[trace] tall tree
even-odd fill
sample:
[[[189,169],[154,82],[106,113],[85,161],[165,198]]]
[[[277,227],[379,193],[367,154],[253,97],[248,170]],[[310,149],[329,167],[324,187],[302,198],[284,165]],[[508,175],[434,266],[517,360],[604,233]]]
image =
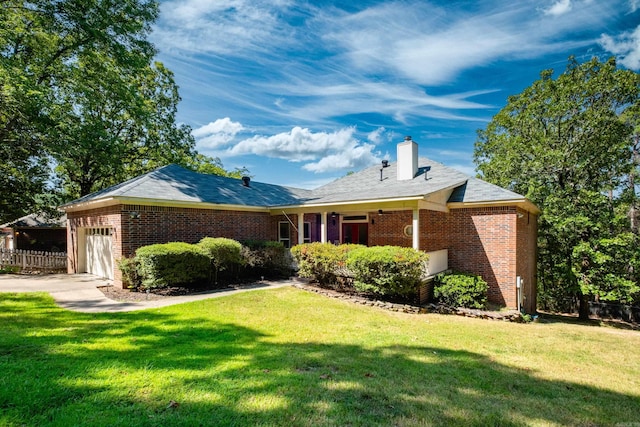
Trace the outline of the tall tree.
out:
[[[153,46],[147,41],[147,36],[158,13],[157,2],[150,0],[34,0],[29,1],[5,0],[0,3],[0,154],[3,160],[0,164],[0,185],[3,189],[3,199],[0,205],[0,221],[10,219],[36,207],[37,201],[51,191],[50,160],[52,139],[49,130],[56,125],[53,115],[59,108],[59,95],[72,79],[78,64],[84,59],[98,54],[107,60],[132,69],[147,66],[155,53]]]
[[[540,79],[518,95],[509,97],[507,105],[496,115],[485,129],[479,131],[475,148],[474,159],[483,178],[525,195],[541,208],[539,240],[539,284],[543,294],[541,300],[550,299],[557,304],[568,295],[579,299],[581,317],[587,316],[589,298],[628,300],[638,291],[637,275],[632,274],[634,261],[640,258],[637,247],[633,247],[630,224],[627,217],[619,216],[622,186],[631,171],[630,148],[633,127],[622,118],[627,110],[637,108],[640,94],[640,77],[632,71],[618,69],[614,59],[603,62],[596,59],[580,64],[570,57],[566,70],[554,80],[552,70],[542,71]],[[629,258],[621,264],[614,254],[623,249]],[[598,271],[609,271],[611,275],[594,274]]]
[[[52,154],[57,165],[56,170],[63,182],[67,196],[77,197],[119,182],[165,164],[175,162],[194,156],[194,140],[188,127],[176,125],[175,117],[179,98],[178,91],[171,72],[160,63],[131,70],[121,67],[106,58],[97,55],[80,62],[69,83],[58,92],[60,102],[53,115],[56,126],[51,130],[52,140]]]

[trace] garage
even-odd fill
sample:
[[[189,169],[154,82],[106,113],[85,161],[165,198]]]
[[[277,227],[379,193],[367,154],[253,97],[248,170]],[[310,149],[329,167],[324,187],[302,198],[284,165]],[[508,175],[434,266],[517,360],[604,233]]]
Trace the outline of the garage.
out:
[[[98,227],[94,228],[89,228],[85,229],[86,247],[86,272],[97,276],[107,278],[112,280],[114,277],[113,258],[112,229],[109,227]]]

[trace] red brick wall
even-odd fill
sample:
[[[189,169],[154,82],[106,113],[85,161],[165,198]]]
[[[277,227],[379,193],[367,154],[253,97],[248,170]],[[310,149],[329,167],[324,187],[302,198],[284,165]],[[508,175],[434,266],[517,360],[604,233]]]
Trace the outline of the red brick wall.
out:
[[[405,247],[412,247],[412,237],[404,235],[403,231],[405,226],[412,225],[412,211],[385,211],[381,216],[376,213],[370,213],[369,220],[369,245],[374,246],[391,245]]]
[[[113,255],[116,260],[122,257],[123,237],[121,230],[121,217],[120,206],[111,206],[109,207],[95,209],[79,212],[68,212],[67,217],[68,221],[67,236],[68,270],[69,273],[76,273],[80,272],[78,262],[78,228],[111,226],[113,230],[112,238],[113,246]],[[115,268],[114,275],[114,283],[121,283],[121,277],[119,269]]]
[[[420,248],[427,252],[435,251],[449,248],[450,241],[449,230],[449,220],[450,214],[445,212],[421,210],[419,214],[420,230]]]
[[[449,249],[449,268],[456,270],[481,275],[489,285],[488,298],[490,302],[513,308],[517,307],[516,290],[516,258],[517,252],[516,207],[491,207],[487,208],[468,208],[451,210],[449,221],[450,242]]]
[[[132,256],[139,247],[151,244],[178,241],[195,243],[204,237],[225,237],[238,240],[249,239],[277,240],[277,218],[272,218],[268,213],[228,211],[133,205],[118,205],[105,208],[68,213],[69,225],[68,238],[69,258],[68,269],[69,273],[78,273],[78,228],[82,227],[113,226],[113,249],[114,259]],[[114,273],[114,286],[122,286],[120,270],[116,267]],[[137,219],[131,218],[130,212],[136,212],[140,215]]]
[[[131,256],[139,247],[152,244],[179,241],[190,243],[196,243],[204,237],[224,237],[239,240],[248,239],[277,240],[277,225],[272,227],[272,218],[268,213],[256,212],[223,211],[219,210],[129,205],[121,205],[123,241],[127,242],[123,248],[123,256]],[[139,218],[133,220],[130,216],[130,212],[139,212]]]

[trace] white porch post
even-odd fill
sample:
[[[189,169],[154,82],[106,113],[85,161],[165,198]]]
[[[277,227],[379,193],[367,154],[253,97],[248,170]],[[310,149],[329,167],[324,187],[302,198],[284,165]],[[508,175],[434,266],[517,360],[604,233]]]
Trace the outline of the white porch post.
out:
[[[419,250],[420,242],[420,232],[419,209],[414,209],[413,211],[412,226],[412,238],[413,248],[417,250]]]
[[[322,212],[321,217],[321,228],[320,226],[321,242],[326,244],[327,240],[327,212]]]
[[[298,244],[300,244],[304,243],[304,213],[300,212],[299,214],[298,212],[298,222],[297,220],[298,226],[297,224],[298,232]]]

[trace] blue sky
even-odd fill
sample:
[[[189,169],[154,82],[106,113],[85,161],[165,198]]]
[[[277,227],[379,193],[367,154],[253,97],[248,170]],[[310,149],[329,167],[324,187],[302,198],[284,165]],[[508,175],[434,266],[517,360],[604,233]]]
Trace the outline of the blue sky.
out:
[[[177,118],[192,127],[199,152],[220,158],[227,169],[246,166],[255,180],[310,189],[386,159],[396,161],[396,144],[409,134],[418,142],[420,154],[473,175],[472,153],[476,135],[505,104],[508,96],[518,93],[535,81],[544,68],[563,72],[570,54],[582,62],[596,56],[602,59],[615,55],[620,66],[640,71],[640,0],[438,1],[361,1],[233,0],[170,0],[161,2],[161,13],[151,37],[159,51],[158,59],[173,71],[182,97]]]

